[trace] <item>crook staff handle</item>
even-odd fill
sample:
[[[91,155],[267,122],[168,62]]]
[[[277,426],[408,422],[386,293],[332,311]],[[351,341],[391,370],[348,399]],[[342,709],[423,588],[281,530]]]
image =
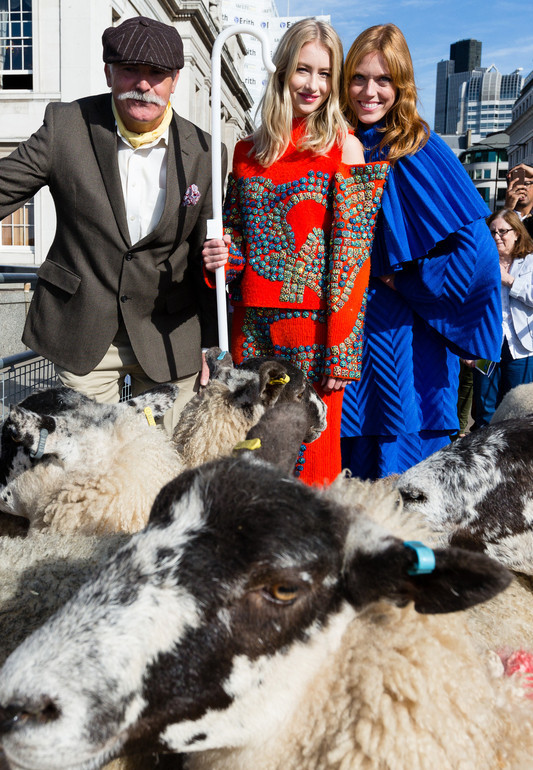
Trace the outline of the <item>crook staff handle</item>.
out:
[[[207,221],[207,239],[221,239],[223,235],[222,204],[222,175],[221,156],[222,152],[221,129],[221,57],[222,48],[229,37],[238,34],[249,34],[260,40],[262,47],[262,57],[265,68],[271,73],[276,70],[270,56],[270,45],[266,32],[261,29],[255,29],[245,25],[233,25],[222,30],[217,37],[213,47],[211,60],[212,64],[212,124],[211,128],[212,140],[212,204],[213,218]],[[219,347],[224,351],[229,350],[226,306],[225,273],[224,266],[215,271],[216,285],[217,313],[219,334]]]

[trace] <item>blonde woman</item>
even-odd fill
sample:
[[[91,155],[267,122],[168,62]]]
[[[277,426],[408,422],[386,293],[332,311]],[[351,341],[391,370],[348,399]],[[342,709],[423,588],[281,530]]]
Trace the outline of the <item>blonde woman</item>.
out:
[[[340,107],[342,45],[331,25],[308,18],[289,27],[275,53],[276,72],[270,77],[261,106],[261,126],[251,137],[237,144],[225,202],[225,239],[206,242],[203,261],[209,272],[225,264],[234,308],[231,349],[236,363],[253,356],[278,355],[290,360],[303,370],[328,405],[328,428],[317,441],[303,448],[295,471],[306,483],[331,481],[341,470],[340,445],[340,421],[344,385],[360,376],[362,337],[372,231],[388,169],[387,162],[364,165],[362,144],[350,133]]]
[[[342,431],[343,463],[361,478],[375,478],[402,472],[446,444],[458,429],[457,404],[459,358],[499,358],[501,313],[498,258],[484,219],[490,213],[458,160],[444,142],[430,130],[417,112],[417,94],[411,57],[404,36],[394,24],[373,26],[360,34],[347,53],[344,70],[344,104],[347,116],[364,146],[366,160],[388,159],[391,167],[375,235],[368,299],[361,382],[350,385],[345,392]]]

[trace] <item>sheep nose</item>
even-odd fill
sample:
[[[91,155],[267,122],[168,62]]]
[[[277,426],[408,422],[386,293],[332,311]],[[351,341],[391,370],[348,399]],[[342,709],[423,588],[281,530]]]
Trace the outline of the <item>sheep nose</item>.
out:
[[[21,727],[30,722],[44,724],[56,720],[60,715],[59,709],[48,698],[44,698],[42,703],[33,705],[31,708],[14,705],[10,705],[5,707],[0,707],[0,735],[5,735],[13,730]]]

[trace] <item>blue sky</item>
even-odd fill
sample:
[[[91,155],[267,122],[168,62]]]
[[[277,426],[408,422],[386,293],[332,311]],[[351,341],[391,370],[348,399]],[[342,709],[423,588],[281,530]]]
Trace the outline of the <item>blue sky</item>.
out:
[[[380,0],[362,2],[354,0],[276,0],[279,15],[301,15],[329,14],[342,40],[346,52],[357,35],[368,26],[389,22],[395,23],[405,34],[413,59],[422,115],[433,127],[436,71],[437,62],[449,58],[449,44],[468,37],[482,41],[482,66],[487,67],[493,63],[502,74],[507,74],[522,66],[524,76],[533,71],[533,13],[527,1],[502,0],[496,4],[480,0]]]

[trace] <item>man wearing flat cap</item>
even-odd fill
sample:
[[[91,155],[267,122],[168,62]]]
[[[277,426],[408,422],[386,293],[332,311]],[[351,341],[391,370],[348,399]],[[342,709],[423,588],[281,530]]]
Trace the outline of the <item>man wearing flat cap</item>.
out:
[[[175,27],[147,18],[137,16],[105,30],[102,37],[106,79],[112,93],[47,106],[43,126],[9,156],[0,160],[0,220],[48,184],[56,206],[57,226],[54,241],[42,266],[22,338],[26,345],[54,362],[61,382],[103,402],[118,401],[125,374],[130,373],[134,394],[164,382],[177,382],[181,388],[174,413],[167,421],[169,429],[177,413],[198,387],[202,365],[202,348],[217,344],[215,295],[202,278],[201,250],[206,234],[206,222],[211,216],[211,165],[209,136],[174,112],[169,102],[184,64],[183,43]]]

